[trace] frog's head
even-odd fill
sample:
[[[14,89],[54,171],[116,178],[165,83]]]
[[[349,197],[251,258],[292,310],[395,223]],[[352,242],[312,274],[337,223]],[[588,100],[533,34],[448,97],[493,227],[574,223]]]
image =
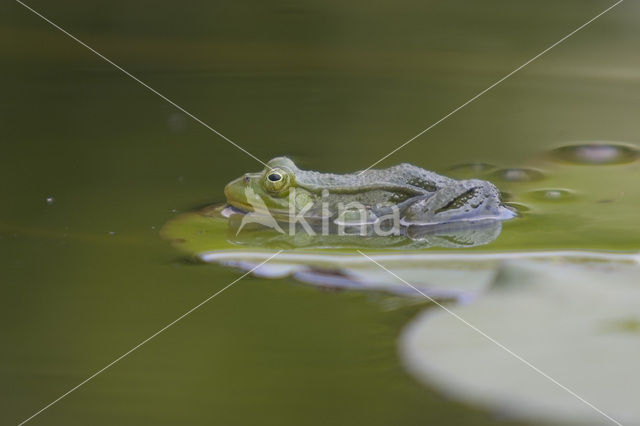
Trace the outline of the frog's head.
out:
[[[298,197],[298,189],[296,185],[296,174],[299,170],[293,161],[286,157],[278,157],[269,161],[263,171],[258,173],[248,173],[226,185],[224,192],[228,203],[233,206],[244,211],[252,211],[263,205],[273,212],[289,212],[290,194],[293,189]],[[307,190],[299,190],[307,194]]]

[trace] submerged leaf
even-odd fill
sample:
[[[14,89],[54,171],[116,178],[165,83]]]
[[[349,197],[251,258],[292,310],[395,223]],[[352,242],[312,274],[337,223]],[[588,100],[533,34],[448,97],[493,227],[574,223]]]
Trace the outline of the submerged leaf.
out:
[[[505,264],[490,291],[472,305],[451,308],[460,318],[440,310],[431,310],[421,315],[408,326],[403,335],[401,351],[409,370],[422,380],[437,387],[454,398],[491,408],[504,414],[529,420],[543,420],[555,423],[605,424],[609,422],[601,413],[542,374],[546,374],[608,415],[625,424],[640,424],[640,367],[637,362],[640,348],[640,280],[640,266],[632,264],[554,264],[520,260]]]

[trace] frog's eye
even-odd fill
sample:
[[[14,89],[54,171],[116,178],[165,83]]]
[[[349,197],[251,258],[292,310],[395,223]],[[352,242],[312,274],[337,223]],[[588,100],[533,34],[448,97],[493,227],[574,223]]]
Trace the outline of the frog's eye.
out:
[[[263,184],[266,190],[273,193],[278,193],[283,191],[287,189],[290,185],[290,178],[288,173],[283,170],[278,168],[275,168],[268,171],[265,174],[263,181]]]
[[[268,175],[268,180],[272,182],[277,182],[284,178],[283,177],[280,173],[276,172],[273,172]]]

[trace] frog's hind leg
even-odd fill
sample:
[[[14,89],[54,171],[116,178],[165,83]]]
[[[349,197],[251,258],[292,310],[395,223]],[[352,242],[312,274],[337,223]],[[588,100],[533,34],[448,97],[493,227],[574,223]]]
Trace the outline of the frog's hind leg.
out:
[[[495,186],[485,181],[472,179],[455,182],[439,190],[434,194],[427,197],[421,197],[404,210],[401,220],[402,225],[433,225],[461,221],[466,221],[488,219],[505,219],[513,216],[506,214],[508,210],[502,206],[499,191]]]

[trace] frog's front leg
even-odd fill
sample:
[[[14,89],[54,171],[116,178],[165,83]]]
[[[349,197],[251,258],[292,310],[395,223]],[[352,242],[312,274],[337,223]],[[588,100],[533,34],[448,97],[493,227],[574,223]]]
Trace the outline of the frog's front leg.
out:
[[[417,198],[415,202],[408,206],[404,211],[401,218],[401,224],[406,226],[411,225],[431,225],[462,221],[489,219],[505,219],[513,217],[513,213],[502,205],[499,191],[493,184],[480,180],[473,179],[469,180],[457,181],[437,191],[431,195]]]

